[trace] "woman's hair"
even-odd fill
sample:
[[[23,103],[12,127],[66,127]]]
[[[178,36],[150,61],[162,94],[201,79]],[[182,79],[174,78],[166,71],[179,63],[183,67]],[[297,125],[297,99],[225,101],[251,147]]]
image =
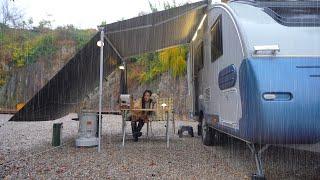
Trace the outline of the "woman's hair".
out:
[[[143,110],[145,107],[145,103],[146,103],[144,99],[145,94],[148,93],[149,93],[151,97],[152,94],[152,91],[150,90],[145,90],[142,96],[142,106]],[[150,98],[150,103],[152,101]]]

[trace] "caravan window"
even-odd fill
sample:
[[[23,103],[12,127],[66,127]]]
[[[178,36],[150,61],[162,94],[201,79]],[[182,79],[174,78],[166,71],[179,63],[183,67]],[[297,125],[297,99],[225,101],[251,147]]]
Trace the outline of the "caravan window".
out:
[[[222,35],[222,20],[221,15],[220,15],[215,22],[211,29],[211,61],[213,62],[220,57],[223,53]]]

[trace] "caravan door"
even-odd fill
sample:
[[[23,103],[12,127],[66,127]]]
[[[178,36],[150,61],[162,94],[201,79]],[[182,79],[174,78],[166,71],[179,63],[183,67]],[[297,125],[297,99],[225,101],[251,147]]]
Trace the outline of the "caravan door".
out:
[[[219,116],[219,124],[235,129],[239,129],[239,120],[242,114],[241,109],[241,104],[239,86],[239,81],[238,72],[243,56],[240,41],[234,24],[230,16],[222,9],[218,8],[214,8],[208,16],[212,16],[211,21],[209,24],[210,44],[210,50],[212,69],[211,73],[213,78],[212,82],[214,98],[213,102],[213,113]]]

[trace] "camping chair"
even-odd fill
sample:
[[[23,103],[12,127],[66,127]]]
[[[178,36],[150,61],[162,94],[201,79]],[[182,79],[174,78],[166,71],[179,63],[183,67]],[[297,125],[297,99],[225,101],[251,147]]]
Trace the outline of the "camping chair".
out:
[[[150,119],[150,120],[147,124],[147,138],[149,133],[149,128],[152,134],[152,124],[153,122],[162,121],[167,121],[166,126],[166,133],[167,147],[169,147],[169,121],[171,120],[172,122],[173,134],[175,134],[175,126],[173,102],[173,98],[158,98],[157,103],[156,103],[154,108],[156,109],[155,114],[154,112]]]

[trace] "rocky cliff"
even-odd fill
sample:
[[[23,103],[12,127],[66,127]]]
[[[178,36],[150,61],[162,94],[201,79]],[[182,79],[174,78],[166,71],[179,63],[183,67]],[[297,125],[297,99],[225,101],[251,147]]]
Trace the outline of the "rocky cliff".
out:
[[[27,66],[13,69],[9,71],[9,75],[7,78],[7,82],[0,90],[0,107],[11,108],[15,108],[16,103],[24,103],[31,99],[52,77],[56,74],[75,53],[76,51],[74,44],[68,44],[66,45],[61,45],[55,54],[51,56],[45,56],[41,57],[34,63]]]

